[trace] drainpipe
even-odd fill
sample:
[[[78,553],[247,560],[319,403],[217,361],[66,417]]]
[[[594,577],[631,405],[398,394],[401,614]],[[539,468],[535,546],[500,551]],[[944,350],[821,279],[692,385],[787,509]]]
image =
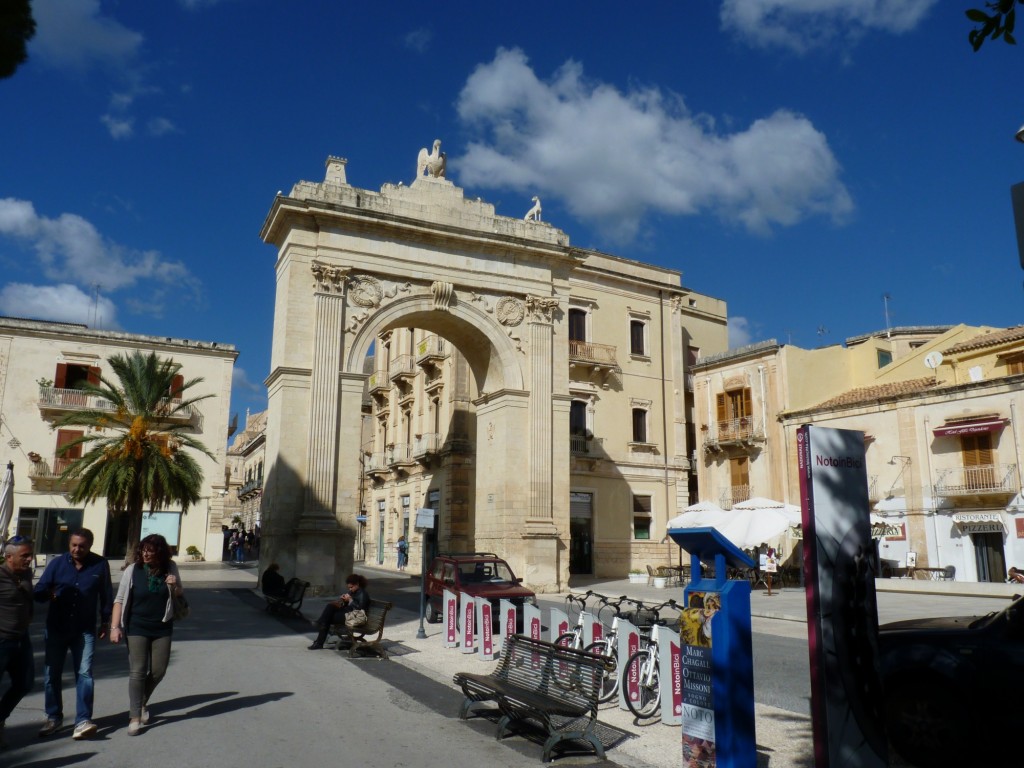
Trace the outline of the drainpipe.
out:
[[[769,475],[771,475],[771,461],[770,444],[767,438],[767,415],[764,365],[758,365],[759,382],[762,417],[762,429],[765,434],[765,451],[764,449],[766,463],[769,468]],[[774,493],[770,495],[774,498]]]
[[[1015,403],[1011,401],[1010,406],[1010,426],[1014,441],[1015,456],[1018,479],[1018,496],[1024,489],[1024,483],[1022,483],[1022,473],[1020,449],[1017,432],[1017,424]]]
[[[920,484],[923,491],[926,486],[929,490],[929,504],[932,518],[933,538],[935,546],[936,562],[936,567],[941,567],[941,562],[939,542],[936,517],[938,513],[934,492],[932,463],[930,450],[926,450],[927,487],[924,482]],[[930,420],[927,414],[924,418],[924,444],[927,448],[928,442],[929,426]],[[906,498],[906,487],[905,489],[905,500]],[[909,513],[909,508],[905,511]]]
[[[667,528],[668,514],[670,507],[670,475],[668,449],[668,406],[666,392],[666,381],[665,377],[666,367],[665,352],[666,354],[664,315],[664,300],[663,291],[659,288],[659,316],[660,358],[663,420],[663,462],[666,519],[665,520],[667,538]],[[667,553],[671,556],[671,542]]]

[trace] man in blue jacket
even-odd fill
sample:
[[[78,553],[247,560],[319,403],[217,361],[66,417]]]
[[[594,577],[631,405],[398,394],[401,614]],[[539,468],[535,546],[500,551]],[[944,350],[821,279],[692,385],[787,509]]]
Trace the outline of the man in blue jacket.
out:
[[[56,732],[63,725],[63,708],[61,680],[65,660],[70,650],[75,670],[77,696],[74,739],[84,739],[96,733],[97,727],[92,721],[94,686],[92,667],[96,638],[105,638],[109,630],[112,608],[112,585],[109,565],[104,558],[91,552],[94,536],[90,530],[82,528],[71,534],[68,553],[49,561],[34,590],[35,600],[49,603],[44,639],[44,700],[47,719],[38,734],[45,738]],[[98,614],[101,622],[98,636],[96,628]]]

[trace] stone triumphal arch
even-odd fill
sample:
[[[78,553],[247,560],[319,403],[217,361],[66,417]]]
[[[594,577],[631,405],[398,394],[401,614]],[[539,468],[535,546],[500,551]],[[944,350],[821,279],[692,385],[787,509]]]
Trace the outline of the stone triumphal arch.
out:
[[[570,246],[566,234],[540,219],[539,200],[523,220],[496,215],[493,205],[468,198],[444,176],[444,157],[422,152],[416,179],[410,184],[385,184],[378,193],[347,184],[345,159],[329,157],[324,182],[298,182],[288,195],[277,195],[260,235],[277,248],[275,313],[268,404],[261,557],[311,581],[316,590],[335,590],[353,564],[354,541],[367,508],[364,490],[367,474],[364,423],[374,376],[366,358],[382,356],[380,341],[409,328],[444,339],[458,351],[471,379],[475,426],[471,528],[461,541],[473,549],[500,552],[537,591],[557,591],[567,586],[574,463],[568,438],[573,403],[623,399],[624,368],[603,349],[596,364],[571,352],[569,318],[581,269],[599,256]],[[664,424],[664,443],[659,450],[634,440],[621,462],[605,455],[605,464],[620,473],[619,481],[658,484],[660,519],[686,498],[685,397],[663,379],[643,402]],[[637,295],[628,311],[648,324],[661,341],[659,362],[669,361],[670,376],[682,378],[684,294],[676,274],[619,260],[614,296]],[[711,300],[707,326],[724,342],[724,307]],[[593,275],[613,271],[591,266]],[[382,423],[389,406],[380,405]]]

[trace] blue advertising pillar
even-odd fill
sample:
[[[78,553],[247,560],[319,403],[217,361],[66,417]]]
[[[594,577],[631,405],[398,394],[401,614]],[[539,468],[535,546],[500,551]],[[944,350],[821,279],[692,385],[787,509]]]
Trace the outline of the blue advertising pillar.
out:
[[[757,762],[754,708],[750,584],[747,579],[728,579],[728,568],[752,568],[755,564],[749,557],[713,528],[669,529],[668,535],[691,556],[691,579],[684,589],[684,608],[680,617],[682,685],[682,747],[684,768],[711,766],[715,768],[755,768]],[[702,563],[714,563],[714,572],[706,577],[702,574]]]

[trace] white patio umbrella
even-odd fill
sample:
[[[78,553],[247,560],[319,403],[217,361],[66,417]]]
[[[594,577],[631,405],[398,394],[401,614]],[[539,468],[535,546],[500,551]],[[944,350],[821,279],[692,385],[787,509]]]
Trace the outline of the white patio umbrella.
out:
[[[761,509],[772,509],[780,512],[787,517],[792,525],[796,525],[801,524],[802,520],[800,507],[790,504],[763,497],[753,497],[753,498],[734,504],[732,508],[741,510],[750,509],[756,510]]]
[[[726,520],[729,514],[712,502],[702,501],[688,507],[679,515],[669,520],[667,524],[667,529],[687,528],[713,526]]]
[[[717,530],[739,548],[745,550],[771,542],[787,532],[792,524],[790,517],[778,508],[740,509],[737,504],[730,513],[726,513],[728,517],[723,523],[713,525]]]
[[[3,478],[0,482],[0,540],[7,541],[7,530],[13,517],[14,505],[14,489],[13,462],[9,462]]]

